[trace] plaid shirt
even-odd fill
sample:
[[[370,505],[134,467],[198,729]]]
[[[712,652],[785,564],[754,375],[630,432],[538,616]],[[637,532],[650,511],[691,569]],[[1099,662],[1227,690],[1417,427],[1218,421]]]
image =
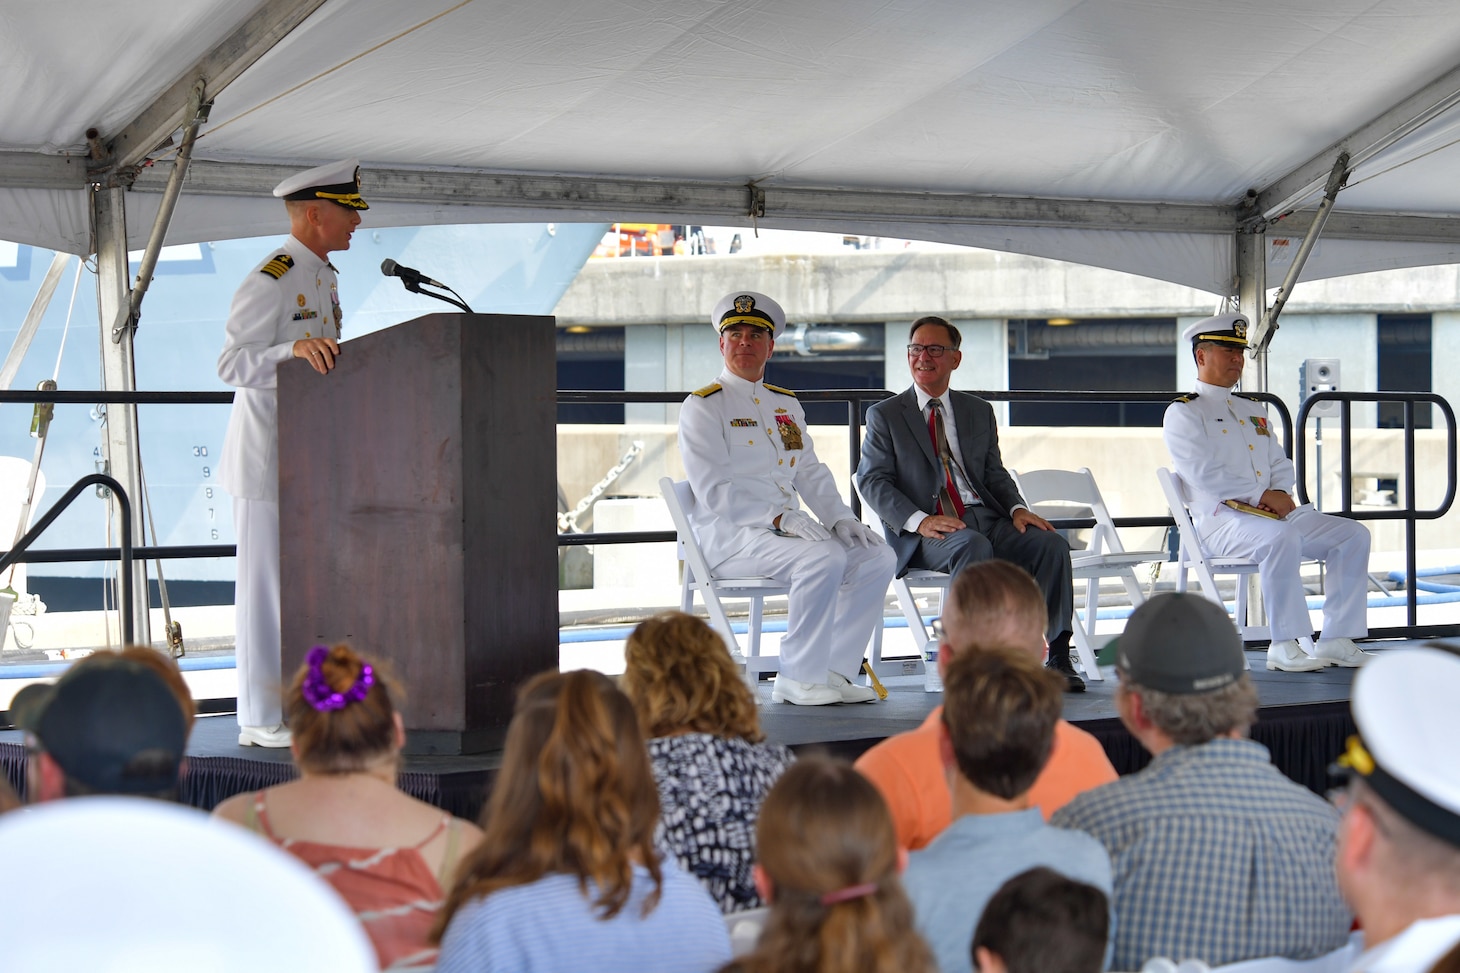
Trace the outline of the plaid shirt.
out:
[[[1266,748],[1252,741],[1222,738],[1194,747],[1175,747],[1155,757],[1145,770],[1079,795],[1052,816],[1051,825],[1087,831],[1107,847],[1114,871],[1115,938],[1112,969],[1137,971],[1149,958],[1199,959],[1213,966],[1265,956],[1312,958],[1345,945],[1352,919],[1337,889],[1333,868],[1338,811],[1273,768]]]

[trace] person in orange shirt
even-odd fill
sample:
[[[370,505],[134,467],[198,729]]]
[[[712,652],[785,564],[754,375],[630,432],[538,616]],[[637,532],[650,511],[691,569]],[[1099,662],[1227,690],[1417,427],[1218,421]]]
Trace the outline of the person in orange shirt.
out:
[[[1030,574],[1010,562],[996,559],[970,564],[956,576],[944,601],[938,662],[941,673],[957,654],[977,643],[1023,645],[1037,658],[1043,658],[1047,611],[1043,595]],[[951,797],[938,746],[942,709],[939,705],[918,728],[886,739],[862,754],[854,766],[879,789],[893,814],[899,845],[909,850],[921,849],[952,822]],[[1117,774],[1099,742],[1092,735],[1061,719],[1056,726],[1052,755],[1030,791],[1031,805],[1039,807],[1045,819],[1077,794],[1116,779]]]

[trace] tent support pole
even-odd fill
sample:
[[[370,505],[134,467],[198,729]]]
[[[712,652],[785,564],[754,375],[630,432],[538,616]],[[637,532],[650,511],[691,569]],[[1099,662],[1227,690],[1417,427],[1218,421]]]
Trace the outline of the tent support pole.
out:
[[[125,214],[125,188],[94,186],[91,192],[91,214],[96,252],[97,289],[103,388],[108,391],[135,391],[133,331],[129,326],[114,341],[106,329],[121,316],[130,316],[129,271]],[[112,404],[108,406],[104,427],[104,446],[108,472],[131,497],[142,497],[136,405]],[[149,596],[145,561],[133,561],[132,610],[135,643],[146,645],[151,643],[148,606]],[[144,544],[140,517],[129,525],[133,535],[130,539],[134,547]],[[122,530],[128,526],[117,508],[114,521]],[[116,505],[116,497],[109,497],[109,502]]]
[[[194,86],[179,151],[163,195],[140,265],[129,300],[114,323],[111,332],[112,342],[120,342],[123,331],[135,332],[138,326],[141,306],[149,287],[160,253],[189,165],[198,129],[207,116],[209,107],[203,104],[203,82],[199,81]]]
[[[1266,238],[1263,225],[1240,230],[1235,234],[1238,310],[1249,322],[1260,321],[1266,312]],[[1267,350],[1266,346],[1253,349],[1252,357],[1246,364],[1241,385],[1245,391],[1268,391]],[[1266,626],[1267,620],[1259,579],[1255,574],[1239,579],[1240,584],[1248,585],[1245,624],[1252,626]]]

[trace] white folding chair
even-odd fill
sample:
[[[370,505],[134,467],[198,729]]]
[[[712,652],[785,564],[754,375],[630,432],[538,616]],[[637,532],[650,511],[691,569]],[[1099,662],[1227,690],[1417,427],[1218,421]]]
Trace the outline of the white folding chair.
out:
[[[678,555],[683,567],[681,610],[691,612],[697,591],[709,612],[711,626],[722,635],[738,663],[744,662],[747,675],[754,680],[761,673],[779,671],[779,656],[762,656],[760,649],[765,597],[787,595],[790,586],[766,577],[720,577],[711,572],[689,520],[690,513],[695,509],[696,500],[687,480],[676,481],[664,476],[658,483],[676,529]],[[721,598],[745,599],[750,601],[746,654],[741,658],[738,641],[722,603]]]
[[[1237,575],[1234,621],[1244,640],[1263,640],[1269,637],[1268,626],[1251,626],[1246,624],[1247,610],[1246,577],[1259,572],[1259,565],[1254,559],[1240,557],[1216,556],[1205,550],[1189,513],[1190,495],[1186,485],[1178,474],[1166,468],[1158,468],[1157,476],[1179,533],[1176,588],[1179,593],[1187,589],[1188,571],[1195,571],[1204,596],[1225,609],[1225,604],[1214,580],[1217,575]]]
[[[873,670],[880,675],[921,675],[923,671],[922,649],[932,637],[931,628],[924,622],[911,588],[939,589],[944,599],[953,577],[945,572],[921,569],[910,569],[904,576],[893,580],[893,590],[919,654],[915,663],[900,660],[895,664],[883,664],[881,632],[874,638],[870,653]],[[853,486],[862,502],[864,521],[868,523],[886,540],[890,541],[886,524],[868,503],[854,477]]]
[[[1076,504],[1089,509],[1096,522],[1087,550],[1071,552],[1073,579],[1085,582],[1084,615],[1075,617],[1073,628],[1073,640],[1087,678],[1102,680],[1093,645],[1099,604],[1099,585],[1102,578],[1119,578],[1134,608],[1146,600],[1133,570],[1136,564],[1166,561],[1167,552],[1163,550],[1125,551],[1112,519],[1089,468],[1076,471],[1058,470],[1011,471],[1020,493],[1031,507],[1039,503],[1060,502]]]

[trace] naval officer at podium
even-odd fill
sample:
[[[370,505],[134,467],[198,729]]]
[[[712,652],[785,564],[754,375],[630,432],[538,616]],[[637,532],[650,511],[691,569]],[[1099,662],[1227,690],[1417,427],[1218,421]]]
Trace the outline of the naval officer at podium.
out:
[[[347,249],[366,203],[361,196],[358,161],[350,159],[305,171],[282,181],[272,193],[285,201],[291,235],[251,272],[236,291],[226,323],[225,342],[217,365],[220,378],[237,389],[220,463],[220,483],[232,496],[237,549],[236,620],[239,744],[269,747],[288,747],[291,733],[282,723],[282,706],[276,367],[291,358],[303,358],[322,376],[328,375],[340,350],[341,316],[335,268],[328,262],[328,253]]]

